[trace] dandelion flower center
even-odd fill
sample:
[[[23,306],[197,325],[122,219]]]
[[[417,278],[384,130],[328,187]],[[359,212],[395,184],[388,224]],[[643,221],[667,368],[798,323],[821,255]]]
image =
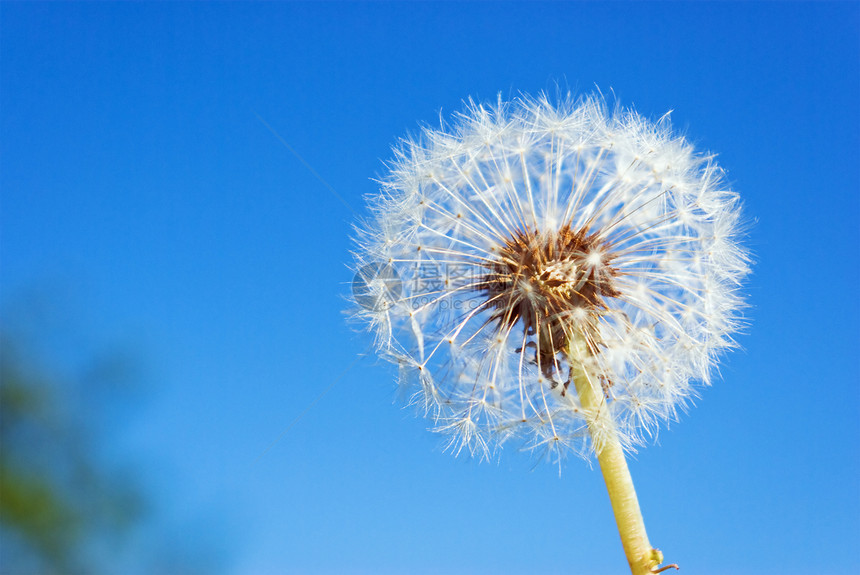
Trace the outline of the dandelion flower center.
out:
[[[619,271],[610,265],[614,257],[597,233],[588,233],[586,229],[575,230],[567,223],[558,231],[542,233],[531,230],[516,232],[499,251],[498,259],[487,266],[489,270],[480,286],[488,302],[494,309],[493,320],[503,327],[521,326],[526,337],[535,335],[536,361],[548,376],[552,370],[553,358],[560,353],[564,353],[568,345],[571,329],[587,330],[589,325],[596,325],[597,318],[606,305],[604,298],[621,295],[613,282]]]

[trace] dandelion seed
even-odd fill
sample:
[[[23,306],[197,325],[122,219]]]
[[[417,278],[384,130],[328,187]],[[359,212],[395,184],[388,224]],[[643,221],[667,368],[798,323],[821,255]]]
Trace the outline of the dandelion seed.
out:
[[[504,442],[516,436],[561,458],[567,451],[598,456],[621,530],[642,528],[637,541],[624,543],[634,573],[649,572],[663,559],[647,542],[643,525],[621,526],[633,516],[641,518],[622,453],[654,434],[660,422],[672,419],[695,392],[694,382],[707,383],[720,352],[735,345],[730,334],[739,327],[743,302],[737,290],[748,271],[747,252],[738,244],[740,204],[711,157],[697,154],[683,138],[673,135],[666,116],[654,125],[628,109],[609,112],[601,98],[567,99],[558,104],[526,98],[485,106],[471,102],[447,129],[425,129],[419,138],[403,142],[371,206],[372,218],[358,229],[357,268],[385,265],[387,282],[366,282],[358,315],[372,328],[380,354],[401,366],[401,384],[414,386],[413,398],[433,420],[435,430],[449,435],[450,449],[488,457]],[[613,491],[629,489],[633,500],[616,501]],[[397,290],[390,289],[390,278],[397,276]]]

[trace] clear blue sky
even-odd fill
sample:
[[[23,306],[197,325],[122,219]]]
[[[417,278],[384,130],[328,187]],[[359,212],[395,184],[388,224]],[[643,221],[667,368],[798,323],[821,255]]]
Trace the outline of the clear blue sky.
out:
[[[674,124],[701,147],[715,152],[744,201],[756,263],[748,288],[752,324],[698,404],[630,463],[652,542],[693,575],[842,574],[860,572],[860,405],[858,277],[860,169],[860,8],[857,3],[720,3],[675,4],[294,4],[4,3],[0,8],[0,105],[2,302],[36,285],[60,286],[96,341],[135,346],[156,392],[125,421],[114,421],[110,442],[125,459],[141,461],[143,479],[173,524],[195,526],[170,535],[179,547],[207,537],[217,542],[230,574],[615,574],[627,569],[599,472],[576,458],[562,472],[509,450],[497,465],[452,458],[412,413],[396,404],[392,370],[370,357],[351,364],[371,342],[344,322],[351,228],[396,138],[459,109],[463,98],[489,99],[562,86],[581,93],[597,86],[654,119],[671,109]],[[345,370],[347,374],[255,464],[260,454]],[[267,122],[306,163],[299,160],[258,118]]]

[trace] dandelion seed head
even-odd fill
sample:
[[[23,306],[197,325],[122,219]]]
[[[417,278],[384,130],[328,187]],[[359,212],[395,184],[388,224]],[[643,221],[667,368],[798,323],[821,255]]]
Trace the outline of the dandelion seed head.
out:
[[[653,124],[629,109],[610,112],[600,98],[565,99],[558,103],[525,97],[488,106],[470,102],[448,127],[429,129],[398,146],[378,195],[370,199],[371,218],[357,229],[356,269],[382,272],[383,278],[360,277],[370,299],[358,300],[356,314],[374,333],[379,354],[400,366],[400,384],[413,390],[411,398],[434,422],[434,430],[448,434],[451,450],[486,457],[509,438],[520,437],[533,449],[589,455],[604,433],[617,433],[627,449],[653,435],[660,423],[673,419],[695,394],[697,385],[707,385],[720,353],[734,345],[732,335],[742,323],[743,301],[738,291],[749,270],[747,252],[739,243],[740,202],[711,156],[698,154],[684,139],[673,134],[667,115]],[[570,382],[573,369],[586,369],[601,385],[612,429],[586,428],[586,415]],[[587,353],[573,359],[568,349],[581,338]]]

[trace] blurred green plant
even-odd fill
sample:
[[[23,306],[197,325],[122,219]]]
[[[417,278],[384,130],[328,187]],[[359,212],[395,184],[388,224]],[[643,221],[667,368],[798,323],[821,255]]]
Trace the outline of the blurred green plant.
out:
[[[126,482],[99,457],[92,434],[93,423],[75,403],[69,392],[81,391],[80,382],[66,382],[44,369],[50,362],[34,360],[22,348],[21,339],[2,332],[0,336],[0,484],[0,531],[2,535],[0,573],[97,573],[102,570],[94,556],[105,541],[117,541],[141,516],[142,500],[134,487]],[[111,374],[109,369],[98,374],[99,379]]]

